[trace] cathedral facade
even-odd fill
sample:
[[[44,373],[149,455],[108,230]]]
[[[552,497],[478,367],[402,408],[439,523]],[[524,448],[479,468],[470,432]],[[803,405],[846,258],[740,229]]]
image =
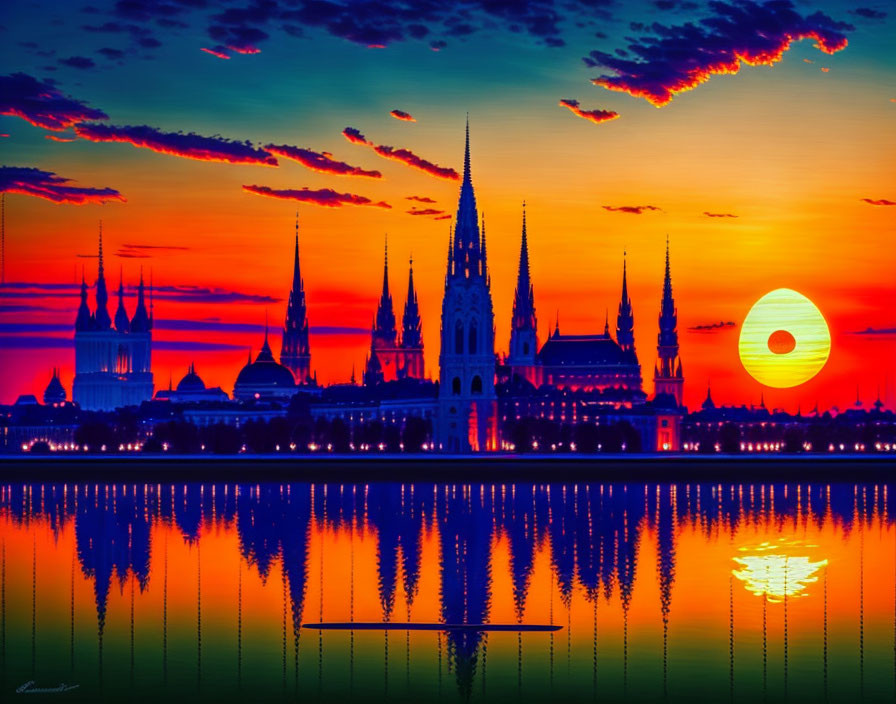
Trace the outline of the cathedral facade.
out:
[[[441,319],[440,382],[439,387],[437,444],[443,451],[461,453],[499,450],[497,400],[495,388],[496,364],[494,338],[494,317],[487,261],[487,243],[484,225],[480,227],[471,175],[469,129],[467,124],[463,175],[453,235],[449,238],[448,255]]]
[[[91,312],[88,303],[88,288],[82,276],[80,303],[75,325],[75,374],[73,384],[73,399],[82,409],[104,411],[139,404],[153,397],[153,377],[151,367],[152,331],[153,323],[152,312],[146,307],[144,282],[142,272],[138,289],[137,304],[133,317],[129,318],[125,309],[123,281],[119,283],[117,308],[113,322],[108,311],[108,295],[104,273],[102,234],[100,230],[98,258],[98,272],[95,288],[95,310]]]

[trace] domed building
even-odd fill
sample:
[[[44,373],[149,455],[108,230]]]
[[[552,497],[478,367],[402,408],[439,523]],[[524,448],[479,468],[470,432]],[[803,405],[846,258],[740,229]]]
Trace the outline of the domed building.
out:
[[[169,388],[156,393],[155,400],[166,400],[176,403],[192,403],[204,401],[227,401],[230,397],[219,387],[207,388],[200,376],[196,373],[195,364],[191,363],[186,374],[179,382],[175,389],[169,382]]]
[[[268,334],[266,329],[263,345],[254,362],[249,357],[249,361],[239,373],[234,386],[233,396],[235,400],[245,401],[254,400],[288,400],[298,391],[293,373],[289,368],[275,361],[268,340]]]
[[[61,382],[58,373],[58,369],[54,368],[52,377],[43,394],[43,398],[44,404],[49,405],[61,403],[65,402],[67,397],[67,393]]]

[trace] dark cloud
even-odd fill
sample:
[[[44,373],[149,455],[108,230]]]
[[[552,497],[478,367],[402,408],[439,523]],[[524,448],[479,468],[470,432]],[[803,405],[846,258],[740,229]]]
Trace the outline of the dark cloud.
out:
[[[60,59],[59,63],[66,66],[79,69],[90,69],[95,67],[95,62],[91,59],[87,57],[77,56],[72,56],[65,59]]]
[[[877,10],[865,7],[860,7],[850,10],[850,13],[863,19],[876,20],[882,20],[889,16],[887,12]]]
[[[703,214],[704,216],[712,218],[737,218],[738,216],[734,214],[728,213],[715,213],[704,211]]]
[[[691,331],[695,332],[708,333],[717,332],[726,329],[735,327],[735,323],[732,321],[720,321],[713,323],[701,324],[687,328]]]
[[[352,143],[372,146],[373,143],[366,139],[366,138],[357,128],[347,127],[342,132],[343,136]]]
[[[445,213],[447,214],[440,215],[433,218],[435,220],[440,220],[451,219],[453,216],[449,213]]]
[[[281,302],[281,298],[216,288],[194,286],[156,285],[152,288],[155,300],[190,303],[217,304],[247,303],[252,304],[269,304]],[[42,298],[62,298],[77,299],[80,289],[80,284],[31,282],[7,282],[0,290],[0,301]],[[133,286],[125,287],[126,295],[131,295],[136,291]]]
[[[425,209],[413,209],[406,211],[408,214],[418,216],[440,216],[445,214],[445,211],[431,208],[427,208]]]
[[[120,60],[125,56],[125,52],[121,50],[112,48],[105,47],[98,50],[97,53],[102,54],[106,58],[110,60]]]
[[[639,215],[646,211],[661,211],[661,208],[652,205],[636,206],[616,206],[602,205],[601,207],[606,210],[616,212],[620,212]]]
[[[207,161],[274,166],[278,165],[277,159],[271,154],[263,149],[255,147],[250,141],[239,142],[218,136],[207,137],[191,133],[176,133],[164,132],[148,126],[117,126],[85,123],[74,126],[77,136],[96,142],[120,142],[162,153],[196,160]]]
[[[677,10],[696,10],[699,6],[696,2],[692,2],[688,0],[653,0],[652,5],[660,10],[668,11]]]
[[[832,19],[820,11],[804,17],[789,0],[769,0],[765,2],[716,0],[708,4],[713,14],[694,23],[670,26],[655,23],[650,26],[650,34],[631,39],[628,48],[638,59],[627,59],[602,51],[594,50],[584,60],[587,66],[607,68],[610,72],[591,80],[596,85],[644,98],[656,106],[666,105],[676,93],[689,90],[708,80],[712,75],[737,73],[742,63],[750,65],[772,65],[778,62],[794,41],[811,37],[821,51],[831,54],[847,46],[846,32],[854,29],[850,24]]]
[[[260,333],[265,332],[265,325],[256,323],[229,322],[218,319],[193,320],[175,319],[165,320],[154,320],[154,329],[189,332]],[[311,334],[346,335],[369,335],[369,328],[338,326],[310,326]]]
[[[381,172],[374,170],[367,170],[333,159],[329,152],[318,152],[308,149],[285,145],[268,144],[264,148],[273,154],[291,159],[300,163],[310,169],[324,173],[349,176],[360,176],[374,178],[382,178]]]
[[[573,99],[560,99],[559,105],[567,108],[576,115],[582,118],[599,124],[600,123],[609,121],[619,117],[619,113],[609,110],[596,109],[592,110],[585,110],[581,108],[579,102]]]
[[[850,332],[850,334],[858,335],[877,336],[896,336],[896,327],[892,328],[877,328],[869,327],[863,330]]]
[[[11,115],[21,117],[34,125],[45,129],[59,131],[85,120],[104,120],[109,118],[104,112],[90,107],[85,103],[62,95],[52,83],[38,80],[24,73],[17,73],[0,77],[0,115]]]
[[[219,45],[213,48],[200,47],[200,50],[207,53],[220,59],[229,60],[231,57],[226,52],[227,48]]]
[[[347,126],[343,131],[343,135],[352,143],[372,147],[374,151],[382,157],[397,161],[430,174],[437,177],[452,180],[459,180],[460,176],[456,170],[446,167],[442,167],[418,156],[408,149],[400,148],[384,145],[377,145],[370,141],[357,129]]]
[[[423,196],[411,195],[413,196],[407,196],[405,200],[409,200],[424,203],[436,203],[437,201],[431,198]]]
[[[376,145],[373,148],[376,153],[385,158],[395,160],[439,178],[454,180],[460,180],[460,174],[452,168],[440,166],[418,156],[408,149],[400,148],[397,149],[390,146],[382,145]]]
[[[340,193],[328,188],[313,190],[306,187],[299,190],[293,189],[274,189],[265,186],[251,185],[244,185],[243,190],[261,196],[312,203],[326,207],[341,207],[345,205],[364,205],[389,209],[391,206],[383,201],[375,202],[368,198],[356,194]]]
[[[880,199],[862,198],[861,201],[869,204],[875,206],[892,206],[896,205],[896,202],[885,199]]]
[[[401,121],[416,122],[416,120],[411,114],[401,110],[393,109],[390,113],[391,116]]]
[[[0,166],[0,192],[16,193],[39,197],[58,203],[72,204],[101,203],[114,200],[123,201],[127,200],[117,190],[110,188],[98,188],[78,187],[69,185],[73,180],[59,176],[54,173],[30,167],[18,167]]]

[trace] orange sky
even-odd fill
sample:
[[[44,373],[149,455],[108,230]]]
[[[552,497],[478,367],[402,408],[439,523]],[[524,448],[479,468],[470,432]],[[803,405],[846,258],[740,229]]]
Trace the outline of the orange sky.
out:
[[[777,67],[753,67],[734,77],[717,78],[660,109],[629,97],[606,93],[605,106],[626,109],[620,119],[598,125],[576,118],[566,109],[534,100],[534,88],[515,95],[478,96],[471,117],[473,178],[480,210],[486,213],[498,352],[506,351],[519,245],[521,201],[527,200],[532,271],[542,341],[559,310],[562,332],[599,332],[618,304],[623,249],[627,249],[637,348],[647,391],[651,391],[665,236],[670,236],[687,406],[698,405],[710,380],[717,403],[756,403],[764,390],[766,403],[788,409],[852,405],[858,390],[867,407],[879,388],[889,406],[896,403],[896,335],[858,336],[849,333],[870,327],[894,328],[894,207],[875,207],[859,200],[889,196],[896,143],[892,104],[880,96],[877,74],[839,54],[840,67],[823,74],[800,59],[817,54],[806,41],[792,49]],[[307,118],[302,140],[356,166],[383,171],[383,179],[327,176],[283,160],[279,169],[190,161],[117,144],[55,143],[53,157],[38,162],[83,183],[113,185],[129,198],[126,204],[63,206],[19,195],[7,195],[7,281],[71,282],[84,262],[91,281],[95,262],[74,255],[94,251],[98,219],[103,218],[107,253],[128,242],[189,246],[189,252],[161,252],[148,260],[107,258],[108,282],[113,289],[121,262],[128,280],[135,281],[140,263],[152,267],[156,283],[218,287],[282,299],[275,304],[196,306],[156,302],[157,319],[221,318],[226,321],[262,324],[267,309],[273,328],[282,323],[290,280],[294,203],[255,196],[240,190],[247,183],[279,188],[328,187],[389,202],[394,208],[346,207],[336,209],[300,204],[302,262],[312,326],[369,327],[381,283],[383,238],[388,232],[396,315],[404,303],[407,258],[413,253],[422,313],[427,371],[437,378],[438,331],[449,222],[409,216],[408,194],[428,196],[449,213],[456,209],[457,185],[381,158],[365,147],[350,144],[339,134],[345,125],[356,126],[375,142],[406,147],[440,165],[460,167],[465,108],[427,107],[437,88],[427,85],[416,95],[404,88],[392,97],[417,118],[417,123],[398,122],[385,111],[353,115],[347,98],[333,98],[328,117]],[[780,286],[796,289],[817,304],[832,330],[833,350],[827,366],[813,381],[791,390],[766,390],[746,374],[737,357],[737,328],[754,301]],[[0,350],[2,402],[10,402],[21,392],[41,393],[53,364],[62,367],[64,383],[70,390],[73,356],[68,350]],[[181,377],[192,358],[207,384],[229,391],[247,353],[234,350],[219,352],[153,352],[156,388]],[[370,339],[361,335],[311,335],[312,365],[323,383],[347,381],[353,364],[360,370]],[[292,126],[252,123],[264,106],[250,104],[243,137],[297,143]],[[3,322],[73,321],[76,301],[56,300],[59,314],[2,313]],[[194,333],[191,338],[257,347],[261,336]],[[2,117],[16,140],[43,143],[35,127]],[[662,209],[637,215],[606,211],[602,206],[649,205]],[[687,328],[721,321],[735,322],[735,328],[700,334]],[[703,211],[736,214],[738,218],[709,218]],[[156,339],[177,337],[178,333],[156,331]]]

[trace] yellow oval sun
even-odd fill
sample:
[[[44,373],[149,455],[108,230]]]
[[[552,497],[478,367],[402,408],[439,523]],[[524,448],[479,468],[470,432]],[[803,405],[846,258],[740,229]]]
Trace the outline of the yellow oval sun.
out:
[[[764,385],[779,388],[793,387],[806,382],[816,375],[824,366],[830,354],[831,342],[828,326],[820,311],[808,298],[793,290],[781,288],[766,294],[753,305],[742,324],[739,341],[739,354],[742,364],[750,375]]]

